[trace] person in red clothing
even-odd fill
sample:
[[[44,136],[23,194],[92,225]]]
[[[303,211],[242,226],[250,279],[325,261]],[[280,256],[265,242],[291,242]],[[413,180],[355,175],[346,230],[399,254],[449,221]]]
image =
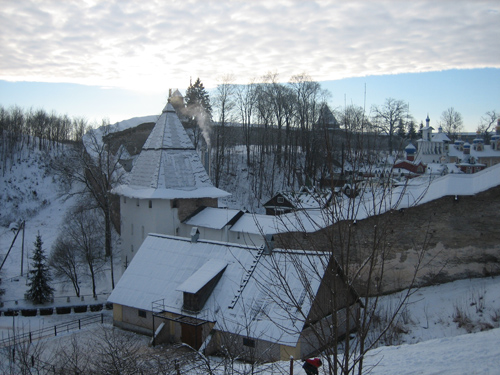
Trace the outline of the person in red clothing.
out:
[[[321,360],[319,358],[316,358],[312,359],[306,359],[303,368],[306,372],[307,375],[318,375],[318,369],[322,364]]]

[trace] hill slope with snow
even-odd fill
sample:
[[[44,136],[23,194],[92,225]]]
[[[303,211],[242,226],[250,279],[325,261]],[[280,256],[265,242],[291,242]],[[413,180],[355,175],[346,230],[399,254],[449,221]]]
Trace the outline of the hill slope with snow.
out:
[[[386,344],[391,346],[382,346],[371,351],[366,355],[365,369],[373,368],[371,374],[497,374],[500,364],[500,277],[457,281],[452,283],[420,289],[412,297],[399,324],[400,333],[386,338]],[[59,180],[50,173],[47,160],[35,152],[18,159],[0,180],[2,225],[0,229],[0,257],[2,262],[15,234],[7,228],[11,221],[22,219],[26,220],[26,229],[24,245],[24,276],[20,277],[22,246],[18,239],[14,245],[1,273],[2,281],[1,287],[7,291],[2,298],[6,307],[10,304],[21,307],[30,305],[23,298],[26,287],[26,276],[29,260],[37,233],[41,233],[46,253],[50,252],[53,243],[58,234],[64,215],[76,198],[69,195]],[[77,319],[73,314],[64,318],[55,315],[41,323],[41,317],[16,317],[16,325],[26,328],[54,324],[60,319]],[[69,296],[74,302],[74,296],[71,286],[56,279],[55,284],[57,296],[56,303],[65,304]],[[12,334],[13,318],[1,314],[0,319],[0,332],[3,337]],[[104,296],[111,290],[108,276],[104,273],[99,280],[99,291]],[[388,310],[398,295],[383,297],[380,315],[384,315],[384,309]],[[277,363],[276,373],[286,373],[289,363]],[[294,374],[304,374],[298,360],[295,364]],[[83,293],[88,295],[89,291],[84,284]]]

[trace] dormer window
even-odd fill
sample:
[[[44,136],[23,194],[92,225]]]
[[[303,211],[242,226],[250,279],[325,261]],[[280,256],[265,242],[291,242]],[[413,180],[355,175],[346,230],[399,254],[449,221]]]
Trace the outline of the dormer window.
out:
[[[215,288],[223,273],[227,266],[226,262],[221,260],[211,259],[196,271],[183,283],[175,290],[183,291],[183,305],[182,309],[187,311],[196,313],[202,310],[206,302]]]

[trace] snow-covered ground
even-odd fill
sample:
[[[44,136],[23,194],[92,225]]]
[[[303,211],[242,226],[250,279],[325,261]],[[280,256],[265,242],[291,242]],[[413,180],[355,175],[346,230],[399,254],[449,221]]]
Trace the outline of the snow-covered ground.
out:
[[[500,277],[489,278],[457,281],[452,283],[420,289],[413,294],[399,322],[399,334],[388,337],[385,343],[393,346],[382,346],[370,351],[365,359],[365,369],[373,368],[371,374],[500,374]],[[31,306],[23,297],[26,290],[26,276],[37,232],[41,234],[47,256],[50,251],[66,211],[74,202],[75,197],[71,197],[58,187],[57,181],[39,165],[27,158],[20,158],[18,163],[0,179],[2,196],[2,217],[10,209],[26,213],[20,219],[26,220],[24,247],[23,276],[21,276],[21,233],[14,244],[1,272],[2,283],[0,287],[7,291],[2,298],[5,307],[19,308]],[[0,339],[12,335],[13,329],[27,331],[46,327],[87,316],[92,313],[28,317],[16,317],[6,316],[0,315]],[[64,306],[88,303],[91,298],[90,286],[87,279],[82,285],[82,293],[85,297],[85,303],[75,297],[72,286],[55,280],[56,295],[55,304]],[[15,234],[3,225],[0,229],[0,260],[3,261]],[[106,273],[99,280],[99,302],[104,302],[112,286]],[[398,295],[383,297],[380,315],[384,317],[384,310],[390,310]],[[287,373],[289,362],[277,363],[275,373]],[[15,201],[15,194],[22,194],[23,209],[17,210],[21,201]],[[299,361],[295,365],[294,374],[304,374]],[[111,312],[104,311],[107,321],[111,321]],[[59,336],[48,341],[60,340]]]
[[[16,161],[13,166],[4,171],[5,175],[0,178],[0,192],[1,198],[0,207],[1,217],[6,218],[0,227],[0,262],[6,261],[0,271],[1,282],[0,287],[6,291],[1,298],[3,305],[2,309],[30,307],[30,303],[24,300],[24,294],[27,290],[27,277],[31,264],[31,258],[36,237],[40,233],[43,243],[42,247],[47,258],[58,235],[66,213],[76,202],[78,195],[70,194],[76,190],[68,191],[53,174],[48,166],[49,161],[36,150],[32,151],[30,156],[25,149]],[[55,304],[71,306],[82,302],[75,297],[73,287],[68,283],[54,280],[52,286],[56,289]],[[97,302],[104,303],[112,289],[107,272],[98,275],[99,283]],[[92,296],[90,279],[82,280],[81,293],[88,302]],[[9,224],[14,221],[18,223],[25,221],[24,240],[22,229],[13,243],[16,232],[9,229]],[[5,258],[11,245],[13,247],[5,260]],[[118,271],[122,267],[115,267]]]

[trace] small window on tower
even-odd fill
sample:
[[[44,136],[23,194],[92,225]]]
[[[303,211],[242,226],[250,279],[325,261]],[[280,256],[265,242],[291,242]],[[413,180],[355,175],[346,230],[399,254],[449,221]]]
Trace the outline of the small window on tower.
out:
[[[255,340],[248,338],[243,338],[243,345],[249,347],[255,348]]]
[[[175,199],[171,201],[171,208],[176,208],[178,207],[178,203],[176,199]]]
[[[136,206],[139,207],[140,205],[140,203],[138,202],[140,202],[138,198],[136,201]]]
[[[123,203],[126,204],[127,202],[125,195],[123,198]]]
[[[152,200],[149,200],[149,208],[152,208]]]

